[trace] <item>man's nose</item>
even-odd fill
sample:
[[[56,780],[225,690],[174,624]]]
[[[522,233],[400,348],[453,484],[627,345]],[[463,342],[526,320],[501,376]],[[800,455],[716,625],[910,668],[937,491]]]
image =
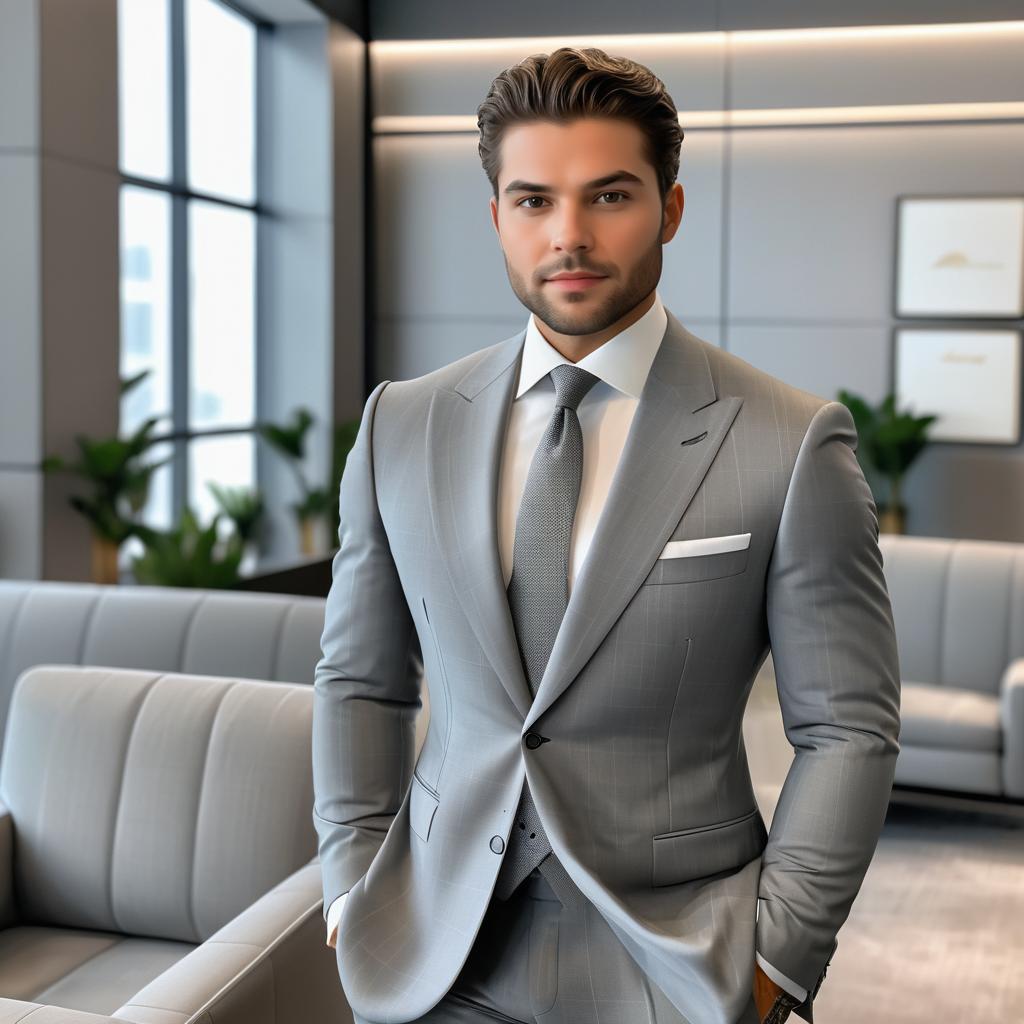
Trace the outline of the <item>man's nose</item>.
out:
[[[551,242],[553,248],[565,251],[572,251],[578,249],[588,249],[592,247],[592,233],[585,212],[573,206],[563,208],[553,220],[554,227]]]

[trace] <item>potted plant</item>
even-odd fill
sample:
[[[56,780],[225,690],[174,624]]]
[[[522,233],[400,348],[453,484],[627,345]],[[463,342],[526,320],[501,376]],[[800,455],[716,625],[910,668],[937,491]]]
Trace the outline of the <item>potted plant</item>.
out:
[[[255,539],[257,527],[265,512],[265,504],[262,494],[256,489],[226,487],[209,481],[207,486],[221,510],[230,520],[238,534],[244,548]]]
[[[901,534],[905,532],[907,510],[902,499],[902,480],[927,443],[927,429],[938,416],[934,415],[915,416],[911,413],[896,411],[895,395],[890,393],[875,409],[862,398],[844,389],[840,389],[837,398],[850,409],[859,436],[857,456],[868,475],[872,470],[886,480],[888,485],[887,501],[881,502],[876,499],[880,532]]]
[[[358,420],[345,422],[334,427],[331,482],[325,487],[311,486],[300,466],[305,457],[305,437],[315,418],[305,407],[296,410],[292,423],[281,425],[270,423],[257,426],[258,433],[276,450],[285,457],[296,478],[301,495],[300,500],[290,506],[298,521],[301,551],[306,556],[316,555],[315,529],[317,522],[338,523],[338,493],[341,475],[348,453],[353,445],[359,424]]]
[[[141,458],[156,441],[150,435],[160,417],[150,417],[131,436],[95,439],[79,434],[74,438],[79,450],[79,459],[71,464],[58,455],[49,455],[40,465],[44,472],[66,472],[79,476],[91,485],[92,493],[88,496],[73,495],[68,503],[90,521],[92,532],[92,579],[99,583],[115,583],[119,582],[118,557],[119,545],[138,531],[135,518],[146,504],[153,473],[171,459],[145,464]],[[146,370],[120,383],[122,395],[134,388],[150,371]]]
[[[145,553],[132,559],[133,574],[138,583],[151,585],[208,588],[235,588],[239,580],[239,567],[245,546],[237,530],[232,530],[223,542],[219,542],[218,525],[223,513],[218,512],[207,527],[201,527],[192,508],[186,507],[177,526],[167,532],[140,525],[136,530],[145,547]]]

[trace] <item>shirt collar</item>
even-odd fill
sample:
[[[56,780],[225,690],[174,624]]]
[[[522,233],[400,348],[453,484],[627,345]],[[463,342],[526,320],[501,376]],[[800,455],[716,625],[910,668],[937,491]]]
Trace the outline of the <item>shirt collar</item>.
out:
[[[652,363],[662,341],[667,324],[667,314],[656,290],[653,305],[640,319],[614,336],[575,364],[587,370],[617,390],[634,398],[639,399]],[[531,313],[528,320],[516,395],[517,399],[548,375],[554,366],[572,362],[554,349],[536,326],[535,316]]]

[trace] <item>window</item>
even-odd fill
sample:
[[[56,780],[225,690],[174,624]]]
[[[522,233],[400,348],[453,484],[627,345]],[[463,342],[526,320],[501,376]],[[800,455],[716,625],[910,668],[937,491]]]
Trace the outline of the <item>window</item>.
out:
[[[256,156],[258,46],[266,28],[223,0],[119,0],[119,62],[121,203],[121,377],[128,378],[149,369],[147,380],[121,398],[121,434],[127,436],[151,416],[160,417],[154,433],[168,438],[150,452],[154,461],[172,460],[155,474],[142,520],[163,529],[176,522],[187,503],[205,525],[218,509],[206,483],[256,487],[255,456],[257,318],[255,314],[259,207]],[[126,561],[141,550],[134,538],[121,551]]]

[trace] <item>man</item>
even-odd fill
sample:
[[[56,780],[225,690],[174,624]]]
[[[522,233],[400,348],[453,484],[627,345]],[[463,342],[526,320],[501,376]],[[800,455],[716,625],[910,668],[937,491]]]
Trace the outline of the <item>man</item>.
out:
[[[659,301],[662,248],[675,235],[683,211],[678,114],[663,85],[647,68],[597,50],[564,48],[526,59],[498,76],[479,111],[480,155],[494,192],[490,208],[512,289],[532,314],[525,330],[415,380],[380,382],[369,396],[340,487],[341,522],[315,685],[313,740],[315,807],[329,936],[356,1023],[506,1021],[737,1024],[784,1020],[793,1007],[806,1021],[883,825],[899,747],[899,669],[874,503],[855,456],[857,434],[846,406],[794,388],[690,333]],[[786,734],[796,751],[768,833],[754,798],[741,734],[745,700],[771,647]],[[430,683],[430,725],[415,765],[414,731],[423,668]]]

